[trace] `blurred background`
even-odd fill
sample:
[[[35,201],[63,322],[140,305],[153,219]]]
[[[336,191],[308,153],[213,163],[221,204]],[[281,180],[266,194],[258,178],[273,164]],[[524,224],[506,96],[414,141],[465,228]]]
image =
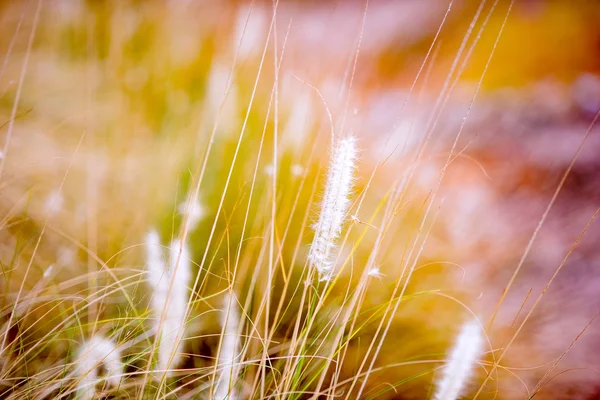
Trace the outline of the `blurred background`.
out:
[[[277,322],[277,339],[284,344],[296,317],[299,299],[281,287],[291,281],[301,286],[312,223],[316,218],[332,136],[357,135],[361,151],[353,216],[379,227],[384,201],[402,180],[403,197],[377,258],[381,276],[371,281],[361,311],[365,322],[359,335],[349,341],[347,360],[339,369],[339,381],[352,376],[381,316],[377,307],[388,302],[405,263],[417,263],[408,294],[416,298],[400,307],[376,365],[383,367],[369,378],[369,398],[421,399],[428,396],[433,378],[430,365],[392,366],[418,357],[442,359],[468,309],[488,322],[517,266],[523,264],[498,313],[488,358],[503,347],[568,253],[568,259],[504,358],[504,367],[480,398],[524,399],[542,378],[546,384],[536,399],[593,399],[600,395],[599,329],[596,322],[577,337],[599,310],[600,252],[597,222],[578,240],[600,205],[600,128],[591,125],[600,105],[600,3],[591,1],[448,1],[444,0],[350,1],[112,1],[44,0],[0,2],[0,301],[3,329],[15,344],[14,362],[1,361],[0,397],[16,398],[33,385],[30,375],[64,363],[71,345],[95,330],[125,333],[144,312],[149,297],[142,280],[144,233],[156,226],[165,241],[178,235],[183,215],[180,206],[198,184],[203,219],[189,238],[201,286],[195,289],[193,332],[185,368],[208,368],[214,355],[218,299],[230,284],[246,302],[249,320],[259,300],[251,295],[267,289],[264,250],[271,221],[275,225],[280,262],[272,297],[290,305]],[[357,283],[375,242],[375,231],[366,224],[355,224],[340,252],[354,263],[340,272],[340,283]],[[577,338],[549,379],[544,375]],[[343,304],[344,286],[333,288],[334,298]],[[36,376],[38,386],[52,379],[52,373]],[[12,311],[19,317],[15,326],[5,325]],[[235,281],[231,280],[233,265],[240,265]],[[240,243],[242,257],[233,262]]]

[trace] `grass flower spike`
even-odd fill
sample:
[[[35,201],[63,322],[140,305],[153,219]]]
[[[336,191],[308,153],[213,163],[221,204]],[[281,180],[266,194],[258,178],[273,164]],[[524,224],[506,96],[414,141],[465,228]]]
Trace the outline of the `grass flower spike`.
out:
[[[333,151],[328,172],[326,186],[319,219],[315,227],[315,236],[310,249],[309,260],[318,270],[322,280],[327,280],[331,278],[333,267],[332,253],[336,246],[336,241],[341,233],[343,223],[346,218],[350,202],[349,197],[352,191],[357,156],[356,137],[351,136],[340,139]]]
[[[158,367],[160,371],[168,371],[170,367],[178,365],[181,359],[183,333],[185,329],[185,312],[188,299],[188,287],[191,276],[190,256],[186,245],[181,246],[180,240],[174,240],[171,245],[170,266],[167,270],[162,254],[159,238],[157,232],[150,232],[147,236],[147,257],[148,283],[153,288],[152,307],[154,328],[159,336]],[[161,326],[161,316],[163,321]]]
[[[237,396],[233,385],[236,379],[233,375],[235,370],[235,364],[234,360],[237,356],[239,340],[239,322],[240,316],[236,299],[231,295],[227,294],[224,300],[224,304],[225,308],[222,312],[221,323],[224,328],[220,352],[218,362],[218,366],[223,369],[215,389],[214,400],[235,400]]]
[[[158,289],[161,285],[161,281],[163,281],[167,275],[162,246],[160,242],[160,238],[157,232],[153,230],[146,235],[146,268],[148,272],[147,279],[150,286],[155,290],[152,302],[154,304],[159,304],[158,299],[154,300],[162,293],[159,293]]]
[[[481,328],[479,324],[476,320],[471,320],[465,324],[462,328],[455,345],[450,354],[449,359],[442,373],[442,378],[438,383],[435,396],[435,400],[455,400],[459,398],[471,379],[473,368],[482,354],[484,341]]]
[[[77,387],[78,398],[85,399],[91,399],[95,397],[95,391],[96,385],[99,381],[104,380],[111,386],[115,387],[119,385],[123,371],[123,364],[121,361],[121,352],[112,341],[101,336],[96,335],[81,345],[78,351],[75,363],[76,373],[79,377],[79,381]],[[105,372],[104,377],[99,377],[99,370],[102,365]]]
[[[199,223],[204,217],[206,212],[204,208],[200,202],[196,201],[191,203],[186,200],[178,205],[178,212],[182,215],[187,218],[187,229],[190,231],[194,231],[197,227]]]

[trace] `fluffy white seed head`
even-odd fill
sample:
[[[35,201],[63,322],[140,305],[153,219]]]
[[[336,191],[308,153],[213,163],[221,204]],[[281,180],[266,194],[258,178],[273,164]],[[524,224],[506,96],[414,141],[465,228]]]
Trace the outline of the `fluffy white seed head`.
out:
[[[336,241],[341,233],[343,223],[347,217],[356,166],[357,155],[356,138],[350,136],[339,140],[333,151],[329,167],[325,191],[318,222],[315,226],[315,236],[312,243],[309,255],[309,260],[319,271],[322,281],[331,278],[333,267],[332,253],[336,246]]]
[[[236,84],[235,73],[231,76],[232,72],[229,63],[217,60],[215,60],[209,73],[207,85],[207,92],[205,100],[205,112],[207,116],[206,121],[210,121],[210,126],[206,129],[211,129],[214,122],[215,115],[220,114],[218,125],[220,132],[227,133],[233,132],[239,121],[238,111],[239,112],[240,97],[237,82]]]
[[[472,320],[464,324],[453,348],[449,356],[449,359],[442,372],[442,378],[438,383],[435,396],[435,400],[456,400],[464,391],[468,384],[473,372],[474,367],[482,355],[484,348],[484,339],[482,330],[479,324],[476,320]]]
[[[190,232],[196,229],[200,221],[204,218],[205,214],[205,210],[201,203],[197,201],[190,204],[187,200],[178,205],[178,212],[186,218],[187,218],[187,228]]]
[[[368,271],[368,276],[376,278],[381,278],[385,275],[383,274],[382,274],[379,266],[375,266]]]
[[[305,171],[305,169],[299,164],[293,164],[291,167],[291,173],[293,177],[299,177],[303,175]]]
[[[235,359],[238,355],[239,335],[238,331],[239,327],[240,316],[237,303],[233,296],[227,294],[224,299],[224,309],[221,315],[221,324],[224,330],[218,362],[218,367],[222,369],[216,387],[214,397],[215,400],[233,400],[237,399],[237,394],[233,385],[236,379],[234,375],[235,367]]]
[[[61,211],[63,207],[64,203],[64,197],[59,189],[55,189],[45,198],[44,209],[48,215],[54,215]]]
[[[182,246],[180,240],[174,240],[171,245],[170,252],[170,264],[168,269],[164,260],[159,238],[157,232],[150,232],[147,236],[147,260],[148,282],[153,291],[151,303],[154,328],[159,341],[158,356],[158,370],[167,371],[181,362],[183,343],[183,338],[185,331],[185,313],[188,300],[188,291],[191,275],[191,265],[189,252],[186,244]]]
[[[154,229],[146,235],[146,259],[147,279],[150,286],[155,290],[154,294],[156,295],[157,288],[160,288],[162,280],[165,279],[167,272],[165,267],[165,263],[163,255],[163,250],[158,233]]]
[[[77,387],[78,398],[85,399],[91,399],[95,397],[95,389],[97,384],[102,381],[106,381],[110,386],[118,386],[122,376],[124,366],[121,360],[121,352],[112,341],[99,335],[95,335],[79,347],[75,361],[75,372],[79,379]],[[99,371],[102,366],[105,373],[103,376],[99,376]]]
[[[255,4],[251,6],[240,7],[237,16],[234,28],[235,35],[232,42],[233,48],[233,52],[238,52],[238,57],[243,60],[261,50],[264,45],[264,41],[267,33],[269,18],[265,9]]]

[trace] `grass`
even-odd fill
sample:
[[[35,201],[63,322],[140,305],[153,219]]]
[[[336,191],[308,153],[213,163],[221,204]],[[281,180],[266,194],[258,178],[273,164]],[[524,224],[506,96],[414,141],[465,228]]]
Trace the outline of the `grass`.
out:
[[[458,392],[468,399],[581,399],[597,397],[597,329],[593,323],[598,310],[593,296],[597,273],[585,267],[595,259],[596,216],[600,195],[593,190],[596,141],[593,81],[589,73],[583,89],[574,82],[583,71],[595,73],[594,33],[598,6],[555,3],[541,6],[537,14],[518,2],[486,1],[470,4],[432,2],[427,12],[410,2],[305,5],[297,3],[72,2],[40,0],[0,4],[0,46],[5,56],[0,65],[0,210],[0,399],[85,398],[80,348],[94,337],[106,339],[90,372],[99,374],[91,397],[141,399],[433,399],[444,374],[452,375],[452,350],[463,323],[475,320],[485,334]],[[124,366],[120,374],[102,356],[111,345]],[[345,163],[335,164],[337,146],[351,141],[352,151]],[[551,64],[553,80],[544,80]]]

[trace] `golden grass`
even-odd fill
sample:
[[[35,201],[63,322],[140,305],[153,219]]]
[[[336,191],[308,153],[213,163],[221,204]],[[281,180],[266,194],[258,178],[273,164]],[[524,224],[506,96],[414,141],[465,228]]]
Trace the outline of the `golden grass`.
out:
[[[593,117],[586,108],[600,92],[573,92],[573,79],[598,64],[593,51],[597,7],[556,3],[535,6],[508,2],[431,2],[426,9],[415,2],[326,3],[92,2],[39,0],[1,4],[0,118],[3,153],[0,162],[0,399],[75,398],[80,377],[75,366],[78,347],[95,334],[112,339],[121,353],[126,369],[118,385],[97,385],[97,395],[136,399],[215,398],[230,389],[231,399],[431,399],[449,350],[463,322],[475,318],[486,329],[484,357],[476,365],[464,398],[499,399],[593,398],[598,383],[597,330],[590,322],[598,311],[590,290],[597,274],[584,268],[597,252],[588,240],[600,197],[583,190],[569,178],[576,175],[586,184],[593,181],[580,166],[595,166],[593,127],[583,136]],[[179,239],[189,247],[192,273],[182,332],[183,353],[172,357],[169,374],[155,374],[160,345],[145,252],[146,234],[156,226],[162,244]],[[308,258],[334,141],[355,134],[359,150],[355,185],[332,259],[336,274],[323,283]],[[196,223],[186,211],[199,202],[204,216]],[[539,81],[554,62],[553,81]],[[555,143],[554,129],[563,129],[565,142]],[[562,271],[577,254],[571,273]],[[223,315],[237,318],[231,325]]]

